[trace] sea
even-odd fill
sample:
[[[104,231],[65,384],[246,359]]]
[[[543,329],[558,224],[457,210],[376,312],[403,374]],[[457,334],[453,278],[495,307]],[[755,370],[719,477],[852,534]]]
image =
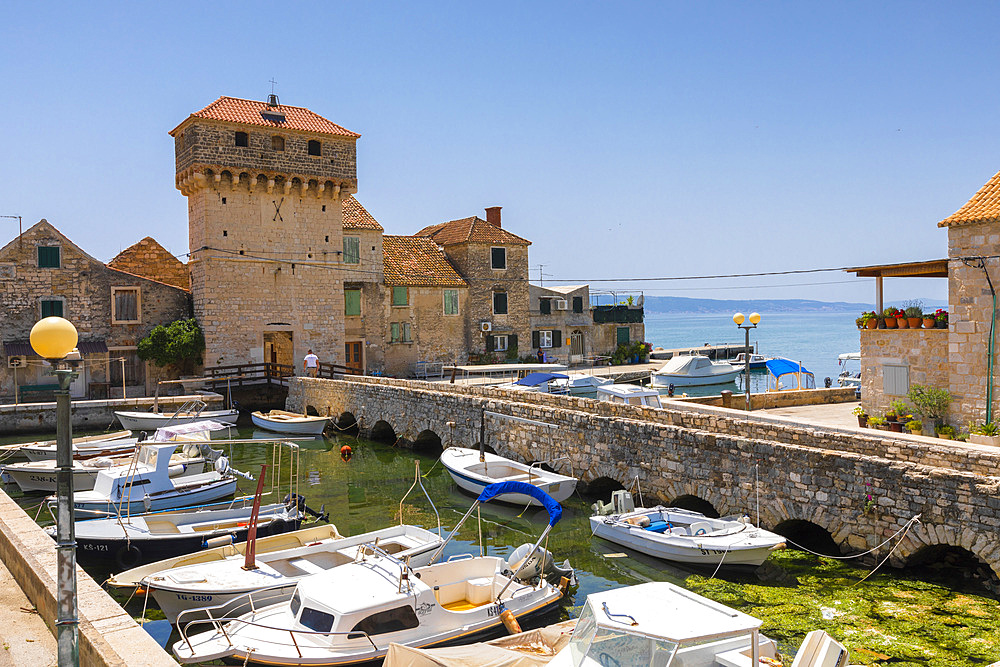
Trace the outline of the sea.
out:
[[[757,329],[750,329],[750,342],[757,352],[767,357],[781,357],[802,363],[805,368],[813,373],[818,387],[823,387],[825,378],[830,377],[834,386],[841,370],[838,363],[838,354],[860,351],[860,336],[855,321],[857,313],[844,313],[815,312],[762,314]],[[745,341],[744,331],[736,326],[730,313],[704,314],[671,314],[645,312],[645,341],[666,349],[692,346],[729,344],[742,345]],[[763,373],[754,373],[751,383],[751,391],[763,391],[765,387]],[[731,385],[713,385],[708,393],[718,393],[723,389],[742,390],[741,377]],[[705,394],[695,387],[685,391]]]

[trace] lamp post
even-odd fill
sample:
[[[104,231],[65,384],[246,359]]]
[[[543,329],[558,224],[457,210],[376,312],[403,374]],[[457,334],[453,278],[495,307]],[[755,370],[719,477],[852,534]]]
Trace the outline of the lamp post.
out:
[[[56,625],[58,662],[60,667],[79,666],[76,572],[76,548],[73,513],[72,462],[72,446],[69,386],[77,375],[76,366],[79,361],[79,353],[76,349],[78,334],[72,323],[60,317],[47,317],[36,323],[30,332],[30,343],[35,352],[52,363],[52,372],[58,379],[59,388],[56,392],[57,468],[57,586],[58,592]]]
[[[746,319],[743,313],[738,312],[733,316],[733,320],[737,327],[745,331],[745,348],[744,352],[745,360],[745,387],[746,409],[747,413],[751,410],[750,393],[750,359],[751,357],[749,339],[749,333],[750,329],[756,328],[761,318],[760,314],[756,312],[751,313]],[[749,320],[749,324],[744,324],[745,319]]]

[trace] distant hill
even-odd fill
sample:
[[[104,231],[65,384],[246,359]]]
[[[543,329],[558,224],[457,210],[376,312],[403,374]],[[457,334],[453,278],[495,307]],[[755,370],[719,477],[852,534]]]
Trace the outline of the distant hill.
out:
[[[644,299],[645,311],[651,313],[713,313],[741,311],[745,312],[756,311],[771,313],[788,312],[859,312],[873,308],[873,303],[847,302],[830,302],[801,299],[757,299],[735,300],[705,299],[647,295]],[[924,308],[948,307],[946,302],[933,300],[923,300]]]

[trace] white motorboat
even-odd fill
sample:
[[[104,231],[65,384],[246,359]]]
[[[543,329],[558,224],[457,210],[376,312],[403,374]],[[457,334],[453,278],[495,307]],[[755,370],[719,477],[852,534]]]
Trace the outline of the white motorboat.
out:
[[[477,495],[490,484],[507,481],[515,481],[524,482],[540,489],[558,502],[562,502],[571,496],[576,487],[578,480],[574,478],[515,461],[490,453],[462,447],[449,447],[442,453],[440,461],[460,488]],[[497,499],[511,504],[524,505],[529,504],[537,506],[541,504],[537,499],[521,494],[505,494]]]
[[[2,467],[4,478],[16,483],[23,492],[56,492],[57,465],[54,459],[40,461],[33,461],[11,464]],[[72,467],[74,492],[93,490],[99,471],[115,466],[128,465],[130,458],[118,456],[75,459]],[[172,475],[181,477],[203,472],[205,460],[197,443],[185,444],[181,451],[173,455],[169,470]]]
[[[81,459],[125,455],[134,451],[138,438],[132,436],[131,431],[122,431],[114,433],[80,437],[72,440],[73,459]],[[54,460],[56,456],[57,444],[54,440],[25,444],[17,446],[21,454],[30,461]]]
[[[767,359],[764,355],[756,354],[749,354],[749,362],[751,370],[761,369],[765,367]],[[738,369],[745,369],[747,362],[747,353],[741,352],[735,358],[727,360],[729,361],[727,362]]]
[[[374,545],[363,550],[358,560],[303,579],[289,602],[261,608],[234,619],[218,618],[185,622],[185,612],[177,618],[181,637],[171,649],[182,664],[224,659],[272,665],[353,665],[383,658],[391,641],[408,646],[426,647],[469,640],[472,635],[496,632],[511,615],[517,620],[542,612],[557,603],[563,592],[539,576],[527,581],[518,580],[503,559],[490,556],[459,558],[414,569]],[[551,520],[524,560],[529,561],[562,513],[560,505],[533,486],[516,481],[488,486],[454,528],[450,540],[479,504],[506,492],[524,493],[543,501]],[[430,559],[432,563],[442,554],[447,540]],[[195,635],[192,630],[208,626],[210,630]]]
[[[861,371],[860,366],[861,356],[860,352],[852,352],[838,355],[838,362],[841,370],[838,376],[838,385],[842,387],[849,386],[855,387],[859,391],[861,387]]]
[[[235,425],[239,414],[237,409],[219,410],[206,410],[207,404],[200,400],[193,400],[185,403],[177,410],[171,413],[157,412],[115,411],[115,414],[124,428],[145,431],[206,420],[210,420],[230,425]]]
[[[113,517],[84,520],[75,523],[78,559],[82,562],[112,561],[118,569],[132,568],[141,563],[192,553],[211,547],[245,541],[250,524],[252,507],[244,502],[237,505],[181,511],[159,512],[127,517]],[[261,505],[257,520],[257,535],[266,536],[297,530],[301,524],[302,514],[299,504],[287,498],[286,502]],[[55,536],[54,527],[49,527],[50,535]]]
[[[266,413],[258,411],[253,412],[251,416],[254,425],[270,431],[289,434],[318,435],[322,433],[329,421],[328,417],[310,416],[279,410],[272,410]]]
[[[564,379],[555,379],[549,385],[551,393],[559,393],[573,395],[586,395],[591,396],[601,387],[613,384],[613,379],[584,373],[573,372],[566,374],[569,376]]]
[[[684,355],[672,358],[659,370],[651,373],[651,385],[657,387],[667,387],[671,384],[678,387],[687,386],[697,386],[732,383],[741,370],[726,362],[716,362],[703,355]]]
[[[657,506],[652,508],[635,508],[620,514],[605,515],[599,514],[589,517],[593,535],[657,558],[678,562],[715,567],[744,565],[756,567],[762,564],[773,551],[785,547],[785,539],[779,535],[755,526],[747,518],[733,519],[714,519],[686,509]],[[632,502],[629,495],[623,506],[617,508],[628,510]]]
[[[603,386],[597,387],[597,399],[613,403],[649,407],[661,408],[660,393],[655,389],[632,384],[610,384]]]
[[[288,601],[298,582],[308,576],[356,561],[370,544],[415,567],[429,564],[431,555],[443,542],[439,535],[417,526],[398,525],[350,537],[336,536],[309,542],[306,546],[299,546],[257,554],[253,569],[245,569],[244,555],[235,555],[226,559],[188,565],[159,571],[142,579],[141,586],[148,590],[171,623],[176,621],[179,613],[187,609],[213,607],[217,616],[240,615],[250,610],[247,594],[257,591],[263,591],[253,599],[256,607]],[[197,613],[185,614],[185,621],[206,617]]]

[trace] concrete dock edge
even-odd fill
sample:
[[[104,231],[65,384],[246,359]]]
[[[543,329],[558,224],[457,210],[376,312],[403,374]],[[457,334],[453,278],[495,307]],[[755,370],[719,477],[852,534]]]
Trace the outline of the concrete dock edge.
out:
[[[79,618],[79,649],[81,665],[96,666],[165,667],[177,664],[98,583],[78,566],[77,579]],[[52,632],[56,615],[56,554],[53,541],[6,493],[0,492],[0,558]]]

